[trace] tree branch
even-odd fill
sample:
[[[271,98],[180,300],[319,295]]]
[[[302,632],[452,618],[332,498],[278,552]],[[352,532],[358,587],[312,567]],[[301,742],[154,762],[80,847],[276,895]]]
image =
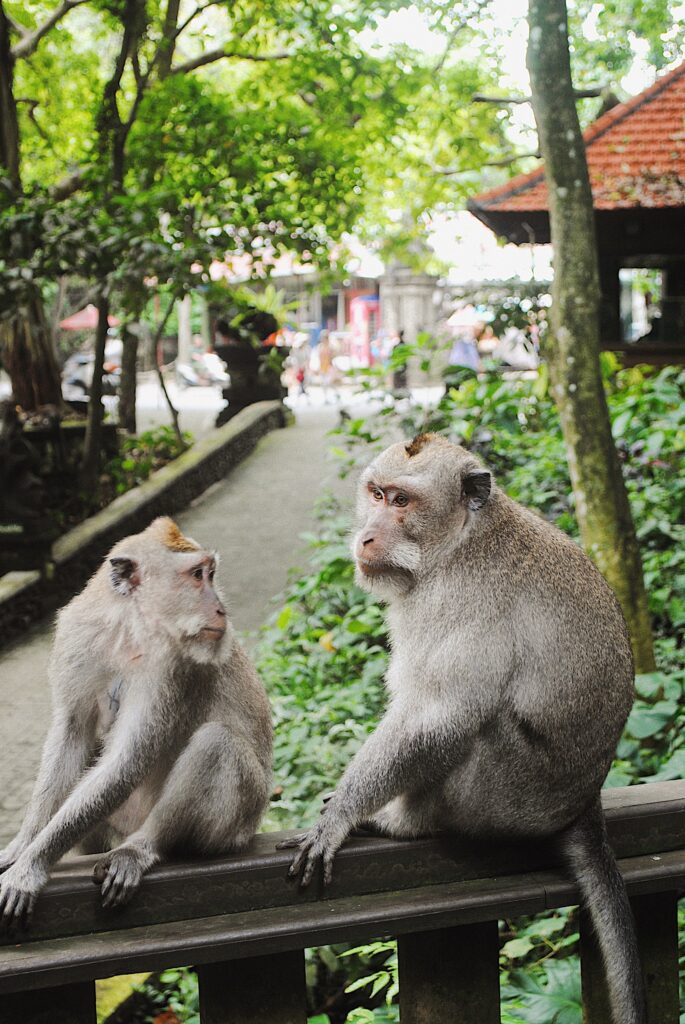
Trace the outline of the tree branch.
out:
[[[531,103],[533,99],[529,96],[523,97],[508,96],[494,97],[475,93],[472,97],[472,102],[492,103],[502,105]],[[573,90],[575,99],[600,97],[604,94],[604,87],[593,87],[591,88]]]
[[[295,53],[286,51],[267,54],[248,54],[226,49],[222,47],[208,52],[198,57],[171,68],[171,74],[184,74],[225,58],[229,58],[257,62],[264,62],[288,59]]]
[[[455,168],[441,167],[437,166],[432,168],[432,172],[438,176],[451,176],[463,174],[468,174],[477,172],[482,167],[505,167],[524,159],[536,158],[539,159],[540,155],[539,150],[534,152],[525,152],[508,156],[508,157],[497,160],[483,162],[478,168]]]
[[[198,4],[196,8],[189,14],[183,22],[174,29],[172,40],[175,41],[185,30],[194,19],[210,7],[215,6],[222,1],[220,0],[206,0],[206,2]]]
[[[48,146],[53,153],[55,152],[53,144],[48,135],[39,123],[35,115],[36,109],[39,105],[39,100],[22,97],[17,97],[15,101],[17,104],[21,104],[27,107],[27,116],[35,128],[38,134]]]
[[[62,18],[74,8],[90,1],[88,0],[64,0],[43,24],[39,26],[32,32],[25,34],[21,40],[13,47],[12,54],[15,59],[25,58],[33,54],[41,40]]]
[[[5,18],[11,30],[23,39],[31,35],[31,31],[27,27],[18,22],[5,11]]]
[[[151,340],[151,351],[158,380],[172,418],[174,430],[181,449],[186,450],[187,446],[184,440],[179,421],[179,414],[170,397],[167,390],[158,356],[157,349],[167,323],[177,300],[172,293],[168,306]]]

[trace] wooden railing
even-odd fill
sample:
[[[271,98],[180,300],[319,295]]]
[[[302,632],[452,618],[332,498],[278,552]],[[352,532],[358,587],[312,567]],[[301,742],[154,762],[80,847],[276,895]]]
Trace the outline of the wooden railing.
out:
[[[93,1024],[95,1017],[94,979],[185,964],[198,967],[202,1024],[302,1024],[306,1017],[303,949],[316,945],[390,935],[398,937],[401,1024],[495,1024],[500,1021],[497,919],[529,915],[578,902],[576,886],[560,871],[546,846],[474,847],[452,837],[401,843],[375,838],[354,838],[337,854],[334,883],[323,892],[315,885],[301,891],[285,878],[291,853],[275,850],[276,834],[258,835],[248,853],[217,860],[167,864],[150,873],[132,904],[119,911],[104,911],[90,876],[93,858],[81,858],[59,865],[37,906],[32,929],[22,941],[3,935],[0,951],[0,1024]],[[652,1024],[678,1024],[677,897],[685,885],[685,781],[605,791],[604,800],[611,839],[634,906]],[[581,916],[583,996],[588,1024],[609,1024],[600,965],[591,934]]]

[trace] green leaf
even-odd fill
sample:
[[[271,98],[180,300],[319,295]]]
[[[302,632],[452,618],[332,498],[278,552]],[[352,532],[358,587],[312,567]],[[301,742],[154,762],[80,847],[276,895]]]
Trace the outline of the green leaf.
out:
[[[673,722],[678,706],[674,701],[660,701],[652,707],[646,707],[639,704],[634,707],[629,716],[627,724],[627,731],[637,739],[641,739],[654,736],[660,732]]]
[[[501,951],[503,955],[510,959],[515,959],[523,957],[534,948],[534,944],[528,936],[513,939],[504,944]]]
[[[286,604],[279,614],[276,620],[276,625],[279,630],[284,630],[292,619],[293,611],[292,605]]]
[[[679,749],[672,754],[664,763],[658,772],[648,777],[647,781],[651,782],[676,780],[685,778],[685,749]]]

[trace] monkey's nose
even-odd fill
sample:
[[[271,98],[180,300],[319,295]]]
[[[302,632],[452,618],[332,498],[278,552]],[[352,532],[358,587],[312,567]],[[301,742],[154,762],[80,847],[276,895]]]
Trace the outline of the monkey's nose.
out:
[[[362,539],[362,546],[364,547],[374,541],[374,537],[373,536],[369,536]]]

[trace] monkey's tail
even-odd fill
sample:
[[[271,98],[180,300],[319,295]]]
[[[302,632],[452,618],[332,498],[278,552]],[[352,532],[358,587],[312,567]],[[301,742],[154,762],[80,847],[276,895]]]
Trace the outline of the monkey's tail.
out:
[[[647,1024],[645,997],[639,955],[632,912],[623,880],[608,841],[604,816],[600,801],[598,800],[559,837],[561,853],[580,888],[583,907],[588,911],[602,955],[614,1024]]]

